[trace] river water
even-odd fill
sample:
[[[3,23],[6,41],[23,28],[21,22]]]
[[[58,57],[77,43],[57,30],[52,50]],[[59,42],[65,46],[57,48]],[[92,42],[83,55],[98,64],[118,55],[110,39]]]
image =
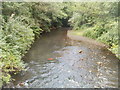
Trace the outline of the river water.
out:
[[[27,65],[27,68],[26,66],[27,71],[22,72],[18,75],[15,76],[14,86],[19,87],[40,88],[97,88],[102,87],[100,88],[107,87],[118,87],[118,60],[115,56],[114,54],[113,54],[103,46],[84,41],[83,39],[82,41],[73,39],[67,36],[67,30],[63,28],[63,29],[58,30],[50,32],[52,33],[43,34],[40,38],[35,41],[31,48],[28,52],[23,59]],[[48,60],[48,58],[53,58],[53,60]]]

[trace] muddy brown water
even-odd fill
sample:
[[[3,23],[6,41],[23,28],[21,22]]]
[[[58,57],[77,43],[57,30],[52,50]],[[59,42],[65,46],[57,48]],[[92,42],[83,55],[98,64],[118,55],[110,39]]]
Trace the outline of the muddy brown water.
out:
[[[26,69],[28,70],[23,72],[22,72],[18,75],[14,76],[15,80],[13,83],[15,87],[19,87],[38,88],[97,88],[102,87],[100,88],[107,87],[118,87],[118,60],[114,54],[113,54],[102,45],[96,42],[94,43],[88,39],[89,42],[85,42],[87,41],[83,39],[82,40],[78,40],[79,36],[76,40],[74,36],[68,36],[67,31],[66,29],[62,28],[62,29],[54,31],[50,33],[45,34],[41,37],[35,41],[31,48],[26,55],[25,54],[24,60],[27,65]],[[53,60],[48,60],[48,58],[53,58]]]

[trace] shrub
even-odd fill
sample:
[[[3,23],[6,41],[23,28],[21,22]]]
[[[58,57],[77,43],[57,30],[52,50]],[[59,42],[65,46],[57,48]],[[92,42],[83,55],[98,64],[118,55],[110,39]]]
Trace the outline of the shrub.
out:
[[[9,82],[10,78],[11,78],[11,74],[9,73],[13,73],[13,74],[18,72],[24,69],[25,65],[21,60],[22,57],[30,47],[30,46],[34,40],[34,34],[32,29],[28,26],[24,24],[16,18],[17,19],[12,19],[14,18],[10,19],[9,20],[9,21],[5,23],[4,22],[4,26],[3,24],[2,27],[0,31],[0,50],[1,56],[0,56],[1,58],[0,63],[4,64],[2,66],[2,78],[3,82]]]

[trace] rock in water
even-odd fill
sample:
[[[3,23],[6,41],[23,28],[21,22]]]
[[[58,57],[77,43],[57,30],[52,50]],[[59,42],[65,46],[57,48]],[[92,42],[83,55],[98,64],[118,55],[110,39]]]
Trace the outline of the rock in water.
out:
[[[102,66],[104,64],[101,62],[97,62],[98,65]]]
[[[19,86],[25,86],[25,84],[23,83],[19,83]]]
[[[79,53],[82,53],[84,51],[80,50]]]

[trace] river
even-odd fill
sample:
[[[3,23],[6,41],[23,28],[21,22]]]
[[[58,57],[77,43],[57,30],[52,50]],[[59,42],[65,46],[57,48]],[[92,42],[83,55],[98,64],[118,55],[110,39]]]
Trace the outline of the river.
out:
[[[43,34],[40,38],[35,41],[31,48],[28,52],[24,57],[23,59],[27,65],[26,67],[27,71],[22,72],[14,77],[16,79],[13,83],[15,87],[19,87],[38,88],[105,88],[110,87],[108,88],[114,87],[118,87],[118,60],[115,55],[110,52],[107,48],[102,46],[102,45],[92,43],[92,39],[90,42],[89,38],[87,43],[86,40],[79,40],[68,37],[66,29],[62,28],[62,29]],[[52,58],[52,61],[47,59]]]

